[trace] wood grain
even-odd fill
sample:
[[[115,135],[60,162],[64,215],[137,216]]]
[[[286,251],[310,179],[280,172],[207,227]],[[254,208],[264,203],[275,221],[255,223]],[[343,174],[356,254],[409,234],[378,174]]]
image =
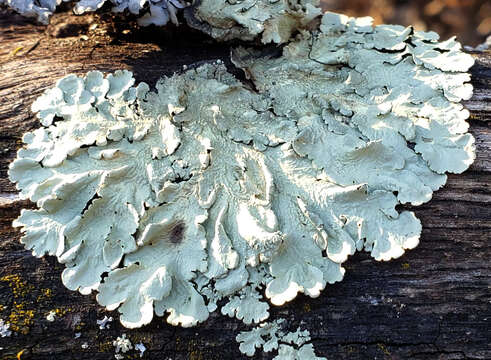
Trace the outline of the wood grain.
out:
[[[60,280],[62,268],[53,257],[35,258],[19,244],[19,231],[11,227],[11,221],[18,216],[20,209],[33,205],[17,199],[15,187],[7,179],[7,166],[14,157],[23,133],[40,125],[28,108],[35,97],[61,77],[69,73],[82,73],[92,70],[110,71],[121,68],[132,69],[137,79],[153,85],[159,77],[179,71],[183,65],[218,59],[223,60],[231,70],[240,75],[228,60],[229,45],[215,44],[205,36],[184,28],[164,30],[154,28],[138,30],[132,22],[107,14],[76,17],[68,13],[56,14],[50,26],[38,26],[7,11],[0,11],[0,318],[12,322],[16,332],[10,337],[0,338],[0,359],[14,359],[22,349],[21,360],[113,359],[112,340],[125,331],[133,343],[142,341],[148,349],[142,359],[243,359],[234,340],[237,332],[247,328],[239,321],[214,313],[206,323],[190,329],[174,328],[158,317],[145,328],[130,331],[121,327],[116,319],[107,330],[100,330],[96,324],[107,312],[97,305],[94,296],[83,296],[65,289]],[[475,96],[464,104],[471,110],[470,131],[476,138],[477,160],[467,172],[459,176],[450,175],[446,187],[435,193],[432,202],[413,209],[424,225],[420,246],[396,261],[377,263],[366,254],[356,254],[346,264],[347,271],[344,281],[328,287],[317,300],[301,296],[290,304],[272,310],[272,318],[285,317],[293,330],[300,325],[310,330],[317,353],[330,359],[491,359],[491,128],[487,120],[491,119],[491,54],[475,54],[477,62],[472,71]],[[44,319],[49,311],[57,309],[61,315],[52,323]],[[133,351],[127,358],[139,358]],[[258,354],[255,359],[271,358]],[[80,348],[86,341],[88,349]]]

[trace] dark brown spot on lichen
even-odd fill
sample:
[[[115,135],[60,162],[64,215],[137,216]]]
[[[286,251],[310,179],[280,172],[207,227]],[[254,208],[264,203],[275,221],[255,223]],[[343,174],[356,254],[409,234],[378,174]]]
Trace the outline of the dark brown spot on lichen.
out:
[[[171,244],[177,245],[181,243],[183,241],[186,228],[186,226],[183,221],[179,220],[175,223],[174,223],[170,229],[169,234],[169,240]]]

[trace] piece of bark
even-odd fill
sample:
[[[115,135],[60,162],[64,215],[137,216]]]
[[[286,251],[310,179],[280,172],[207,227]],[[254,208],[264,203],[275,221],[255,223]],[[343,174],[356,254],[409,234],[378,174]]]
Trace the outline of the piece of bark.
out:
[[[237,76],[242,76],[229,61],[230,44],[217,44],[205,36],[185,28],[156,29],[137,29],[133,23],[108,14],[77,17],[67,13],[55,14],[49,26],[38,26],[8,11],[0,11],[0,318],[11,323],[15,331],[10,337],[0,338],[0,359],[15,359],[21,350],[20,360],[114,359],[113,339],[125,332],[134,343],[143,342],[147,349],[142,359],[246,359],[239,351],[234,336],[248,327],[215,311],[205,323],[190,329],[172,327],[157,316],[150,325],[134,330],[125,329],[119,324],[117,312],[109,313],[96,303],[95,296],[84,296],[66,289],[59,278],[63,268],[53,257],[35,258],[19,243],[20,232],[10,226],[22,208],[33,206],[16,198],[15,186],[8,181],[7,168],[21,144],[22,133],[40,126],[29,109],[32,101],[59,78],[70,73],[84,73],[91,70],[112,71],[122,68],[133,70],[137,81],[147,81],[152,87],[161,76],[179,72],[184,65],[222,59]],[[318,355],[333,359],[491,359],[491,241],[491,128],[485,120],[491,119],[491,53],[475,54],[477,62],[472,69],[475,96],[465,104],[471,110],[470,131],[476,138],[477,159],[468,171],[460,175],[450,175],[447,184],[429,203],[413,209],[424,225],[420,245],[397,260],[380,264],[362,252],[345,262],[346,274],[343,282],[328,286],[316,300],[301,296],[284,307],[272,307],[272,318],[286,317],[293,331],[302,323],[302,328],[309,329]],[[101,330],[95,322],[107,315],[115,318],[109,329]],[[58,312],[54,322],[47,321],[46,316],[52,309]],[[272,358],[258,351],[255,359]],[[135,351],[125,358],[139,358]],[[85,342],[89,348],[81,349]]]

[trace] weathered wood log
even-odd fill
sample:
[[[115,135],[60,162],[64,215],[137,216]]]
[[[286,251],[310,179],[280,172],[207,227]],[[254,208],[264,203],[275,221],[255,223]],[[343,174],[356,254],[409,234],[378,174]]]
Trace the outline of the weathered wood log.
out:
[[[111,359],[114,354],[113,339],[125,332],[133,342],[143,342],[148,349],[143,359],[243,359],[234,336],[246,327],[239,321],[214,313],[204,324],[188,329],[172,327],[160,317],[141,329],[128,331],[118,323],[116,311],[110,329],[101,330],[96,324],[107,312],[96,303],[94,296],[83,296],[65,289],[60,280],[62,268],[53,257],[35,258],[19,243],[20,232],[10,226],[22,207],[33,207],[29,202],[17,200],[15,187],[7,180],[7,168],[21,144],[22,133],[40,126],[29,109],[34,98],[61,77],[69,73],[84,73],[90,70],[112,71],[121,68],[132,69],[138,80],[154,84],[159,77],[179,71],[183,65],[221,58],[233,72],[241,76],[228,59],[230,44],[216,44],[205,36],[187,29],[135,29],[134,24],[106,14],[77,17],[67,13],[54,15],[50,26],[36,25],[8,11],[0,11],[0,317],[10,323],[14,334],[0,339],[1,359]],[[287,317],[293,330],[302,322],[311,332],[317,353],[330,359],[491,359],[491,241],[491,127],[484,120],[491,120],[491,53],[475,55],[477,62],[472,69],[475,96],[465,104],[472,111],[470,132],[476,137],[477,159],[470,169],[462,175],[451,175],[445,188],[435,193],[433,200],[423,206],[414,208],[424,227],[420,246],[397,260],[378,264],[366,254],[357,254],[346,263],[347,271],[344,281],[330,286],[315,300],[302,295],[284,307],[272,309],[272,318]],[[53,322],[46,321],[46,316],[53,309],[59,314]],[[138,358],[137,352],[133,352],[125,358]],[[270,357],[258,353],[257,359]]]

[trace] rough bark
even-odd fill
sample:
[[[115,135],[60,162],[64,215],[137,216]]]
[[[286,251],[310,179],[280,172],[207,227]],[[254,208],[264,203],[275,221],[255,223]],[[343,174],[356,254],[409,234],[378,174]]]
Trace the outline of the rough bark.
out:
[[[10,226],[22,207],[32,207],[30,203],[16,199],[16,189],[7,179],[7,168],[21,144],[21,135],[39,124],[29,109],[33,99],[63,75],[97,70],[110,71],[121,68],[132,69],[138,80],[154,84],[159,77],[180,70],[184,64],[221,59],[240,77],[228,60],[229,44],[215,44],[204,35],[181,29],[158,30],[154,28],[139,30],[133,24],[106,14],[76,17],[67,13],[55,15],[49,27],[36,25],[9,12],[0,10],[0,318],[12,323],[15,333],[10,337],[0,338],[0,359],[15,359],[20,351],[20,359],[113,359],[112,340],[125,332],[134,343],[142,341],[148,349],[143,359],[243,359],[234,340],[237,332],[247,328],[239,321],[214,313],[206,323],[190,329],[174,328],[158,317],[145,328],[130,331],[121,327],[114,312],[110,329],[100,330],[95,321],[108,313],[96,303],[94,296],[83,296],[65,289],[60,280],[62,268],[53,257],[35,258],[19,244],[20,232]],[[491,119],[491,55],[476,54],[477,63],[472,69],[475,96],[465,104],[472,111],[470,132],[476,137],[477,159],[470,169],[462,175],[451,175],[445,188],[437,192],[429,203],[413,209],[424,225],[420,246],[397,260],[378,264],[366,254],[357,254],[346,263],[347,273],[343,282],[329,286],[317,300],[301,296],[287,306],[272,309],[272,318],[286,317],[294,330],[300,323],[311,332],[317,353],[330,359],[491,359],[491,262],[491,205],[491,128],[485,120]],[[46,320],[47,312],[57,309],[60,314],[53,323]],[[133,352],[125,358],[137,358],[137,352]],[[87,349],[80,348],[83,343],[90,345]],[[271,357],[257,354],[257,359]]]

